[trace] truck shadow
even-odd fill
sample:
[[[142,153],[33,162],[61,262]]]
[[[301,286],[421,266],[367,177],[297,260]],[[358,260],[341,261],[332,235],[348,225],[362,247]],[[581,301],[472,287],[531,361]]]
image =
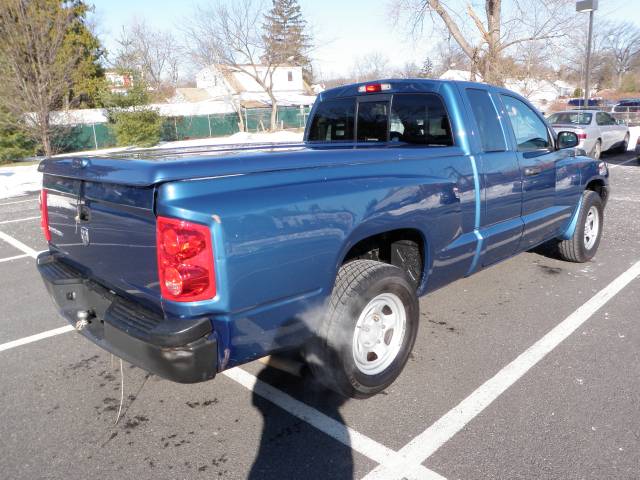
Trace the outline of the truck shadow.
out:
[[[258,395],[253,392],[252,403],[263,416],[263,426],[259,450],[247,479],[259,480],[304,478],[306,480],[316,479],[351,480],[353,476],[353,459],[351,449]],[[300,377],[267,366],[256,376],[259,380],[283,391],[297,400],[315,408],[344,426],[344,420],[341,415],[339,409],[347,399],[325,388],[312,376],[307,368],[303,367]]]

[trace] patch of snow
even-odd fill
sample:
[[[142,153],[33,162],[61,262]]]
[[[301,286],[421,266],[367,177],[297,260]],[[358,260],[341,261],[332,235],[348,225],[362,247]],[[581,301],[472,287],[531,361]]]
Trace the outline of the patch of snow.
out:
[[[0,199],[24,195],[30,192],[39,191],[42,185],[42,175],[37,171],[38,165],[30,165],[28,166],[17,166],[0,168]]]
[[[168,142],[164,142],[150,149],[167,148],[174,148],[213,145],[236,144],[249,144],[254,143],[258,144],[271,143],[297,143],[302,141],[303,133],[288,131],[277,131],[279,132],[255,133],[237,133],[232,136]],[[27,166],[16,166],[0,168],[0,199],[18,196],[40,190],[42,185],[42,175],[37,170],[37,164]],[[55,157],[72,157],[116,153],[135,149],[132,147],[118,147],[109,149],[93,150],[59,155]]]
[[[630,138],[628,148],[628,150],[634,150],[639,136],[640,136],[640,126],[629,127],[630,134]]]

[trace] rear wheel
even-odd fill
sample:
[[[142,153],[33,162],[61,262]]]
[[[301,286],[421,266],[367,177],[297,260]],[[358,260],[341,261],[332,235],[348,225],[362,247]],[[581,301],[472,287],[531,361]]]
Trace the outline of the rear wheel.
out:
[[[618,152],[623,153],[627,151],[630,138],[630,137],[629,133],[627,133],[622,143],[618,148]]]
[[[305,357],[314,375],[328,387],[347,397],[367,398],[385,389],[398,377],[406,363],[416,338],[419,318],[418,300],[414,288],[404,271],[392,265],[369,260],[355,260],[342,266],[338,274],[326,316],[317,336],[305,349]]]
[[[602,153],[602,144],[600,139],[598,139],[591,153],[592,158],[596,159],[594,160],[599,160]]]
[[[604,223],[604,211],[601,197],[595,191],[584,191],[582,202],[575,230],[571,238],[567,240],[560,241],[558,245],[558,252],[563,260],[581,263],[591,260],[595,254],[598,248],[602,234]]]

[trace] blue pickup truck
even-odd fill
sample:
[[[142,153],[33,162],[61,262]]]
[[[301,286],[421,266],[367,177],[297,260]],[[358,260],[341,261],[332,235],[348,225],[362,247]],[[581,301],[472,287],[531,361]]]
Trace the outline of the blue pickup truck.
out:
[[[414,345],[419,321],[418,297],[546,242],[566,261],[587,262],[595,255],[601,237],[608,191],[608,165],[582,155],[574,132],[555,132],[525,99],[507,90],[478,83],[424,80],[386,80],[337,88],[320,93],[310,115],[303,143],[146,150],[103,156],[47,159],[43,161],[42,224],[50,249],[38,257],[38,269],[61,314],[85,336],[108,351],[162,377],[184,383],[212,379],[218,372],[273,353],[299,350],[321,381],[347,397],[365,398],[383,390],[400,374]]]

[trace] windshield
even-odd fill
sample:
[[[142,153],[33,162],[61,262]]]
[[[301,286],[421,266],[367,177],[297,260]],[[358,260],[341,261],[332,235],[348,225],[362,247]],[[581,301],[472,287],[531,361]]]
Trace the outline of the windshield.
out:
[[[592,117],[592,113],[578,112],[561,112],[550,115],[548,118],[549,123],[554,124],[566,124],[587,125],[591,123]]]

